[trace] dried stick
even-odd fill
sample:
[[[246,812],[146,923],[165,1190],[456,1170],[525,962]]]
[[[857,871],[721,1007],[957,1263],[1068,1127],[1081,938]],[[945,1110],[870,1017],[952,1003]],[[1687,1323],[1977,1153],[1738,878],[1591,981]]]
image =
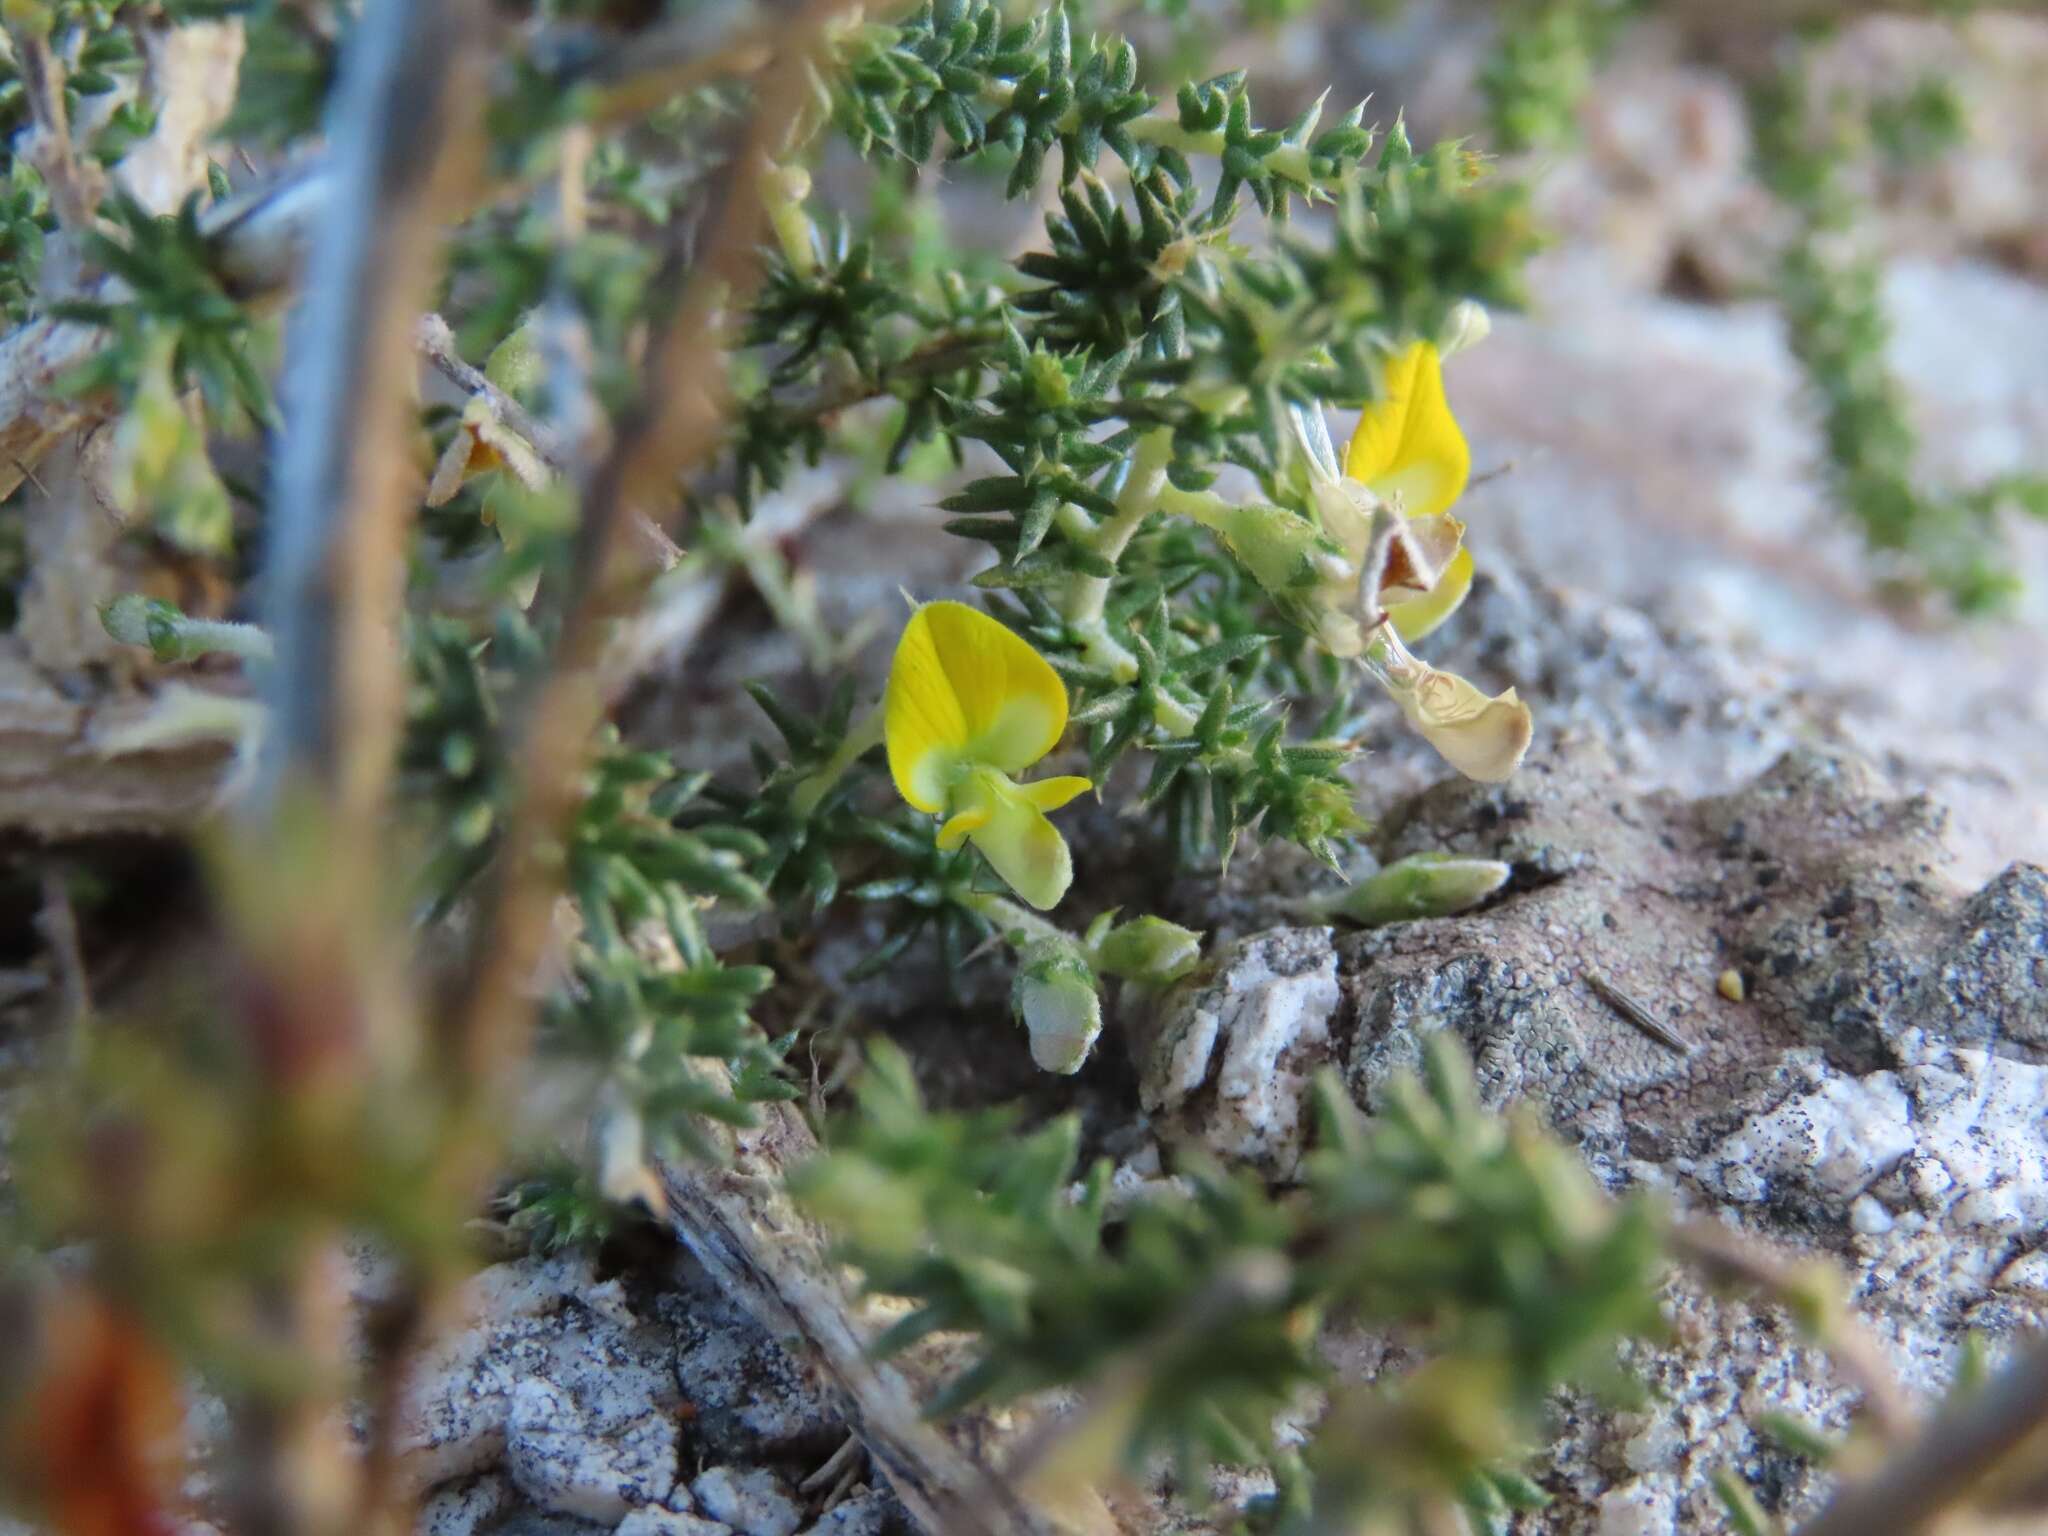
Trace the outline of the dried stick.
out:
[[[396,637],[406,531],[414,503],[406,468],[416,316],[433,279],[442,221],[453,194],[478,178],[485,14],[480,0],[370,0],[352,32],[330,116],[334,156],[304,303],[293,328],[286,431],[272,496],[264,591],[276,658],[265,679],[269,726],[240,850],[263,915],[240,925],[241,962],[251,979],[244,1022],[251,1041],[283,1041],[268,1059],[323,1062],[319,1072],[277,1068],[276,1096],[362,1092],[377,1077],[379,1038],[402,1037],[414,1017],[397,940],[385,919],[386,794],[402,712],[402,664]],[[398,1532],[411,1524],[388,1438],[399,1373],[449,1279],[434,1274],[414,1285],[371,1366],[370,1401],[376,1411],[367,1452],[351,1471],[322,1394],[286,1401],[258,1397],[243,1404],[237,1523],[252,1533]],[[306,1361],[332,1349],[315,1236],[295,1265],[259,1290],[259,1305]]]
[[[719,1284],[786,1347],[822,1368],[848,1424],[923,1529],[948,1536],[1028,1536],[1045,1528],[1021,1496],[964,1445],[926,1420],[919,1405],[935,1394],[944,1372],[937,1362],[878,1361],[868,1349],[876,1330],[861,1318],[831,1258],[829,1238],[793,1202],[784,1183],[789,1170],[818,1152],[812,1134],[793,1106],[765,1106],[752,1129],[717,1131],[723,1164],[663,1163],[659,1171],[677,1235]]]
[[[459,354],[452,329],[443,317],[430,311],[418,320],[415,331],[415,344],[421,356],[465,393],[483,397],[498,420],[525,440],[551,469],[561,473],[567,465],[567,451],[552,431],[508,393],[491,381],[484,371],[465,361]]]
[[[723,425],[723,402],[711,392],[721,378],[731,321],[760,281],[759,248],[769,228],[763,183],[805,91],[813,50],[826,23],[849,8],[849,0],[814,0],[808,10],[784,23],[785,47],[762,77],[742,152],[730,168],[709,243],[647,360],[645,397],[583,489],[583,512],[559,609],[564,616],[548,669],[526,709],[517,789],[474,969],[462,991],[452,1052],[478,1084],[492,1082],[520,1057],[531,1004],[524,993],[545,946],[559,881],[544,852],[574,808],[578,769],[604,708],[598,670],[609,623],[642,588],[644,565],[622,558],[635,511],[672,505],[676,478],[709,458]]]
[[[2048,1341],[2040,1342],[1974,1394],[1938,1418],[1917,1440],[1890,1455],[1877,1475],[1839,1492],[1823,1511],[1799,1529],[1798,1536],[1865,1536],[1874,1532],[1904,1533],[1923,1529],[1937,1514],[1957,1503],[2008,1456],[2048,1424]]]
[[[451,193],[475,179],[481,64],[466,41],[480,29],[481,16],[472,5],[385,0],[368,11],[338,93],[332,189],[308,276],[310,296],[294,337],[303,358],[291,377],[293,418],[280,458],[272,510],[266,581],[267,620],[278,649],[269,700],[272,715],[257,804],[273,804],[291,774],[327,781],[343,825],[374,826],[400,723],[400,675],[394,628],[406,522],[411,508],[404,473],[409,392],[396,386],[412,369],[412,320],[429,285],[440,222]]]
[[[51,47],[47,33],[30,24],[9,27],[24,91],[40,137],[32,152],[49,190],[52,208],[62,228],[75,236],[92,229],[98,200],[77,157],[71,136],[65,101],[65,69]]]

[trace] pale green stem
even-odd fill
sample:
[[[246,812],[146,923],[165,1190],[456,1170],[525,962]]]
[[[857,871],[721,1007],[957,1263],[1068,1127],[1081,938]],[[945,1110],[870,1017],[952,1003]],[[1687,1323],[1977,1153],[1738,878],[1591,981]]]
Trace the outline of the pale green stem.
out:
[[[1432,670],[1409,652],[1392,623],[1382,620],[1373,631],[1359,661],[1366,671],[1389,693],[1397,696],[1413,692]]]
[[[1116,511],[1093,528],[1084,541],[1090,552],[1113,564],[1119,559],[1142,523],[1157,507],[1165,486],[1172,448],[1171,432],[1159,427],[1139,438],[1132,462],[1116,501]],[[1102,619],[1110,587],[1109,577],[1074,576],[1070,579],[1062,605],[1063,615],[1082,638],[1085,657],[1094,665],[1105,667],[1122,681],[1137,675],[1136,657],[1109,633]]]
[[[797,785],[791,796],[791,807],[798,816],[808,817],[861,756],[884,739],[885,714],[882,706],[876,705],[869,710],[848,732],[838,748],[824,765]]]
[[[274,647],[270,633],[254,624],[186,618],[176,625],[179,640],[192,654],[217,653],[232,655],[250,663],[267,664],[273,659]]]
[[[1222,521],[1231,509],[1231,505],[1225,498],[1211,491],[1185,491],[1169,484],[1162,490],[1159,501],[1159,509],[1170,514],[1184,516],[1213,529],[1220,527]]]
[[[273,660],[274,648],[271,634],[256,625],[188,617],[167,603],[129,593],[103,606],[99,615],[108,634],[122,643],[150,648],[163,661],[190,661],[211,653],[229,654],[253,665],[267,665]]]
[[[1025,942],[1055,941],[1078,944],[1078,940],[1057,925],[1003,896],[985,892],[971,892],[960,898],[960,904],[991,922],[1011,945],[1020,949]]]

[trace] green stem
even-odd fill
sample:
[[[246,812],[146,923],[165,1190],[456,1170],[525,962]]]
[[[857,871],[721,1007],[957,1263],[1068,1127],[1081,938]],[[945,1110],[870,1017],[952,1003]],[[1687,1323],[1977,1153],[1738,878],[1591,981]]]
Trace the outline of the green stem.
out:
[[[272,660],[274,651],[271,635],[254,624],[187,618],[177,626],[179,638],[191,654],[211,652],[233,655],[247,662],[266,664]]]
[[[1116,511],[1085,535],[1085,548],[1114,565],[1146,518],[1156,509],[1167,483],[1166,472],[1173,448],[1170,430],[1158,427],[1139,438],[1130,468],[1116,500]],[[1081,637],[1085,659],[1124,681],[1137,676],[1137,658],[1108,631],[1103,619],[1111,582],[1109,577],[1073,576],[1069,581],[1062,604],[1063,615]]]
[[[1020,935],[1023,942],[1055,941],[1077,943],[1073,936],[1057,925],[1003,896],[985,892],[970,892],[958,899],[960,904],[991,922],[1012,946],[1021,948]]]
[[[885,715],[881,705],[872,706],[848,732],[838,748],[823,766],[798,784],[792,794],[791,807],[799,816],[808,817],[858,759],[884,739]]]

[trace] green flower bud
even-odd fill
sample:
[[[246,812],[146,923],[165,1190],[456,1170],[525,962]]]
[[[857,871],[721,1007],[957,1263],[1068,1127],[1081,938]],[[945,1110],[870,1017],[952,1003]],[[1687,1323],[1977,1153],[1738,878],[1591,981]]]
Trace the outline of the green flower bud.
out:
[[[1439,853],[1419,853],[1396,861],[1356,884],[1336,901],[1333,911],[1365,926],[1456,914],[1474,907],[1504,886],[1512,870],[1502,861]]]
[[[173,604],[136,593],[128,593],[100,606],[100,616],[103,627],[112,638],[123,644],[149,648],[159,661],[183,660],[178,642],[178,625],[184,616]]]
[[[1043,1070],[1067,1075],[1077,1071],[1085,1061],[1102,1027],[1101,1006],[1093,970],[1074,943],[1049,939],[1032,945],[1023,952],[1013,985],[1012,1000],[1014,1010],[1029,1032],[1031,1053],[1036,1064]]]
[[[1090,949],[1096,966],[1102,973],[1148,987],[1164,987],[1184,975],[1199,961],[1202,933],[1151,915],[1143,915],[1106,931],[1098,938],[1091,933]]]

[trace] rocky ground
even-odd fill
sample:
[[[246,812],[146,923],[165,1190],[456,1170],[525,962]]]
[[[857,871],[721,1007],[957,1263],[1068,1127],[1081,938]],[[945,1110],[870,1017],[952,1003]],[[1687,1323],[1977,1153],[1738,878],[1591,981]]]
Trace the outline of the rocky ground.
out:
[[[1367,1108],[1427,1030],[1453,1029],[1470,1048],[1490,1102],[1535,1105],[1614,1191],[1650,1189],[1692,1213],[1836,1264],[1910,1391],[1940,1392],[1967,1333],[1999,1347],[2048,1313],[2048,741],[2048,530],[2018,530],[2028,607],[2009,625],[1950,628],[1878,603],[1857,543],[1829,517],[1795,367],[1769,306],[1739,297],[1769,229],[1741,169],[1746,146],[1734,84],[1649,50],[1602,95],[1585,154],[1560,166],[1545,197],[1574,237],[1541,266],[1533,309],[1454,362],[1448,385],[1486,480],[1464,506],[1485,576],[1431,655],[1489,687],[1518,686],[1538,712],[1538,743],[1509,786],[1444,783],[1439,764],[1391,718],[1371,738],[1360,791],[1380,816],[1376,857],[1440,848],[1508,859],[1516,878],[1480,913],[1356,934],[1291,925],[1292,902],[1325,874],[1285,853],[1237,861],[1227,880],[1146,881],[1151,906],[1212,933],[1215,964],[1149,1017],[1125,1016],[1077,1086],[1035,1078],[1006,1021],[995,967],[944,1002],[935,981],[840,992],[852,1028],[889,1028],[929,1047],[924,1071],[945,1083],[970,1028],[977,1093],[1080,1094],[1095,1142],[1143,1178],[1186,1139],[1285,1179],[1300,1152],[1307,1075],[1332,1064]],[[790,1536],[908,1531],[907,1513],[847,1438],[834,1395],[679,1248],[655,1242],[622,1253],[513,1260],[476,1278],[471,1325],[430,1359],[412,1389],[407,1447],[431,1536]],[[1971,181],[1893,198],[1895,351],[1938,474],[1973,480],[2048,452],[2048,244],[2038,194],[2044,97],[2011,87],[2010,71],[2048,54],[2048,30],[2001,21],[1964,59],[1990,112]],[[1772,1509],[1810,1509],[1817,1480],[1755,1430],[1767,1409],[1839,1426],[1853,1394],[1781,1314],[1670,1282],[1670,1340],[1627,1361],[1649,1391],[1631,1412],[1562,1401],[1542,1477],[1557,1501],[1527,1532],[1652,1536],[1716,1528],[1707,1479],[1733,1468]],[[788,544],[797,569],[817,575],[824,632],[855,637],[901,585],[930,590],[961,575],[969,551],[932,535],[928,500],[814,521]],[[740,600],[684,690],[639,701],[640,730],[742,738],[755,725],[731,685],[765,671],[802,685],[805,657]],[[1079,909],[1129,899],[1128,829],[1101,815],[1076,837]],[[1914,58],[1913,38],[1880,33],[1850,47],[1843,69]],[[1374,29],[1361,70],[1404,77],[1400,35]],[[857,935],[821,944],[810,960],[829,982],[860,952]],[[1415,87],[1423,119],[1467,88],[1454,71]],[[1683,1046],[1647,1035],[1614,999],[1632,998]]]
[[[1490,1101],[1534,1103],[1614,1190],[1652,1189],[1687,1210],[1836,1264],[1909,1391],[1940,1392],[1966,1333],[1998,1346],[2048,1316],[2048,874],[2029,861],[2048,857],[2048,695],[2037,627],[2048,612],[2048,537],[2016,531],[2028,604],[2013,624],[1958,629],[1879,602],[1856,539],[1832,520],[1813,470],[1818,450],[1780,325],[1767,304],[1738,297],[1764,241],[1734,85],[1651,57],[1633,62],[1603,104],[1589,155],[1563,166],[1546,197],[1579,236],[1542,264],[1534,309],[1455,362],[1449,387],[1488,480],[1466,502],[1487,578],[1434,651],[1487,686],[1518,685],[1538,708],[1539,738],[1524,774],[1502,789],[1453,784],[1394,721],[1373,738],[1362,790],[1383,812],[1377,855],[1450,848],[1509,859],[1517,879],[1485,912],[1358,935],[1287,926],[1291,903],[1318,874],[1285,854],[1239,862],[1228,879],[1153,886],[1153,905],[1218,937],[1215,968],[1153,1020],[1132,1020],[1079,1087],[1096,1139],[1142,1178],[1185,1137],[1284,1178],[1301,1148],[1300,1093],[1314,1067],[1335,1064],[1366,1106],[1429,1028],[1455,1029],[1473,1051]],[[517,1426],[553,1390],[480,1392],[507,1427],[445,1498],[447,1531],[502,1503],[528,1521],[614,1516],[644,1495],[678,1513],[629,1518],[793,1531],[819,1507],[782,1499],[833,1447],[832,1411],[774,1344],[728,1310],[705,1334],[718,1303],[682,1261],[649,1301],[567,1282],[538,1328],[599,1353],[653,1350],[648,1403],[676,1404],[673,1477],[638,1482],[633,1405],[570,1415],[609,1450],[571,1456],[604,1490],[570,1493]],[[1773,1509],[1810,1509],[1818,1481],[1754,1427],[1773,1408],[1839,1426],[1854,1395],[1781,1314],[1672,1280],[1665,1297],[1672,1339],[1628,1361],[1648,1392],[1633,1412],[1562,1402],[1544,1479],[1558,1502],[1526,1530],[1640,1536],[1715,1528],[1709,1477],[1735,1469]],[[1938,475],[1968,481],[2037,459],[2048,434],[2048,294],[2032,278],[2041,234],[1999,189],[2039,153],[2034,100],[2011,92],[2008,67],[2042,39],[2023,28],[1968,55],[1994,112],[1973,181],[1894,200],[1893,347]],[[897,586],[955,580],[964,555],[927,537],[923,508],[906,505],[859,524],[828,516],[797,545],[798,566],[818,573],[826,629],[849,635]],[[938,1082],[964,1007],[917,985],[847,994],[868,1025],[905,1027],[930,1049]],[[1100,820],[1077,838],[1080,903],[1121,900],[1123,828]],[[968,984],[978,1065],[1007,1092],[1029,1077],[984,1030],[1001,988]],[[722,671],[801,670],[794,646],[715,650]],[[1912,34],[1856,41],[1843,69],[1911,57]],[[1688,1046],[1663,1044],[1629,1022],[1613,997],[1636,1000]],[[705,1496],[745,1475],[764,1493],[751,1514]],[[901,1517],[878,1492],[841,1507],[878,1522]],[[1641,156],[1669,139],[1684,176],[1662,177]],[[734,1391],[777,1426],[742,1428]]]

